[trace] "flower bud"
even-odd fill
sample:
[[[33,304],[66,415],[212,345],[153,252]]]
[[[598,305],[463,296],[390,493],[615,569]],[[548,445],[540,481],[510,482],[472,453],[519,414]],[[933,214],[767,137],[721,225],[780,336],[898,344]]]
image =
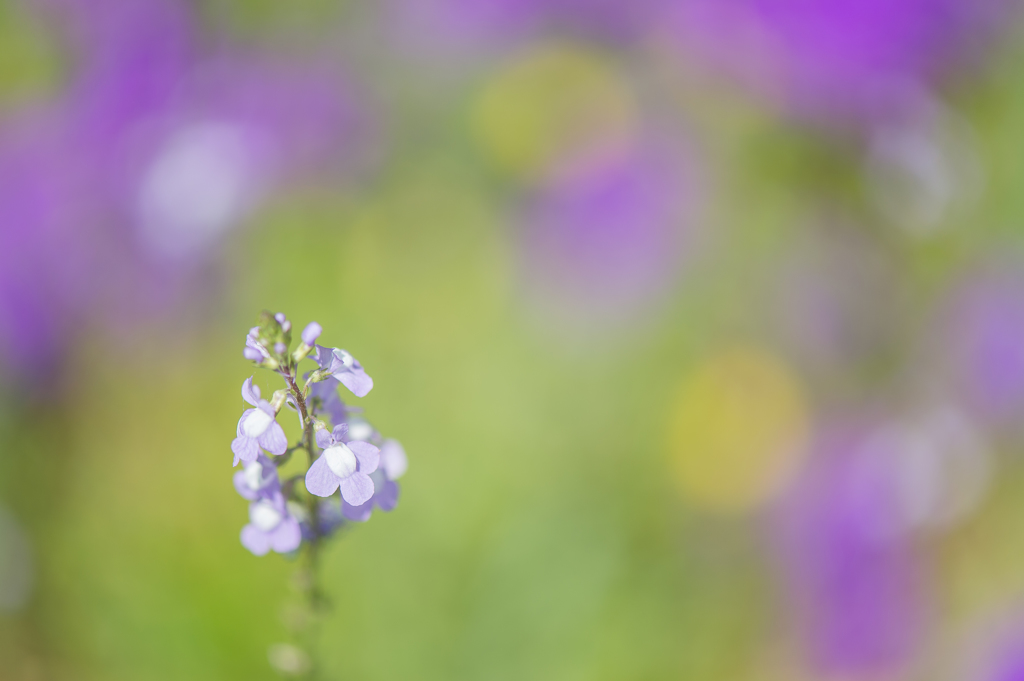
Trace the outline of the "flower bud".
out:
[[[301,337],[303,344],[310,346],[313,346],[322,332],[322,327],[315,321],[309,323],[302,332]]]
[[[282,313],[272,314],[268,311],[264,311],[260,315],[256,329],[259,343],[262,347],[272,351],[278,360],[278,367],[286,355],[291,341],[290,329],[291,325]]]
[[[246,347],[243,351],[243,356],[248,359],[257,363],[262,363],[264,358],[261,352],[255,348],[251,347]]]
[[[286,333],[290,332],[291,324],[289,320],[287,320],[286,316],[282,311],[274,315],[275,320],[279,323],[283,331]]]
[[[278,390],[273,395],[270,403],[275,412],[279,412],[286,401],[288,393],[284,390]]]

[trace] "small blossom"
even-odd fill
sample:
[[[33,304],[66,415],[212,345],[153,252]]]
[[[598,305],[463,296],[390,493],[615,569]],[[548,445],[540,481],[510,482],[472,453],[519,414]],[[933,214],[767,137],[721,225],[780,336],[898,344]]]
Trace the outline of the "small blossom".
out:
[[[237,436],[233,441],[231,447],[235,456],[233,465],[237,465],[239,461],[250,462],[257,460],[261,448],[272,454],[281,455],[287,450],[287,440],[283,430],[276,420],[276,411],[270,403],[262,399],[259,387],[254,385],[251,377],[242,384],[242,395],[244,400],[256,408],[244,411],[237,424]]]
[[[250,522],[241,530],[241,543],[255,555],[263,555],[272,550],[278,553],[286,553],[296,550],[301,543],[302,536],[299,523],[289,512],[283,495],[279,491],[271,497],[254,501],[249,508]]]
[[[307,472],[305,479],[307,490],[312,494],[323,497],[329,497],[340,487],[342,499],[355,506],[362,505],[374,495],[374,484],[369,475],[377,469],[379,462],[379,448],[369,443],[358,441],[346,441],[347,427],[344,423],[330,431],[318,430],[316,435],[317,445],[324,450],[322,454]]]
[[[364,522],[370,518],[374,505],[386,512],[393,510],[397,504],[400,490],[399,485],[394,481],[405,473],[408,467],[406,455],[400,443],[392,439],[384,441],[380,451],[380,467],[370,475],[375,490],[373,496],[367,501],[360,505],[353,505],[343,500],[342,513],[346,519],[358,522]]]
[[[280,484],[275,464],[265,455],[260,453],[255,461],[245,463],[243,469],[238,471],[234,474],[233,481],[235,488],[242,497],[252,501],[267,498],[271,498],[280,491]]]
[[[332,375],[358,397],[362,397],[369,393],[373,386],[372,378],[367,375],[358,361],[347,351],[337,348],[326,348],[322,346],[317,346],[318,360],[321,370]]]
[[[321,334],[322,332],[322,327],[315,321],[309,323],[302,332],[301,337],[302,342],[312,347]]]

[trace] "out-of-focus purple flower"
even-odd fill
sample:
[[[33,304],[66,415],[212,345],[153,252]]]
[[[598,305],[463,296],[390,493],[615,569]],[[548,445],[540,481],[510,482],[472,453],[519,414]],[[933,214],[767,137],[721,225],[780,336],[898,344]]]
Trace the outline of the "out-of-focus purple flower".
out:
[[[898,670],[910,660],[921,643],[927,618],[922,570],[905,535],[894,530],[900,526],[892,521],[902,505],[898,483],[883,466],[865,466],[862,457],[870,431],[857,427],[826,432],[818,443],[819,454],[815,463],[796,487],[783,514],[782,537],[789,584],[812,663],[822,672],[837,674],[873,674]]]
[[[252,462],[257,460],[261,448],[272,454],[281,455],[287,450],[287,439],[281,426],[276,421],[277,412],[270,403],[262,399],[259,387],[253,384],[251,377],[242,384],[242,398],[255,408],[244,411],[238,422],[236,430],[237,435],[230,446],[235,456],[233,465],[237,465],[239,461]]]
[[[320,502],[318,509],[319,521],[319,537],[326,537],[330,536],[344,525],[347,520],[344,515],[342,509],[343,500],[338,496],[332,496]],[[314,539],[315,535],[307,514],[303,512],[293,512],[294,516],[299,517],[303,538],[309,541]]]
[[[438,57],[463,55],[468,52],[488,52],[522,39],[537,29],[541,16],[540,7],[535,0],[392,0],[389,4],[392,17],[389,24],[397,30],[396,41],[403,47]]]
[[[283,312],[279,312],[274,315],[275,320],[280,324],[282,331],[286,334],[290,332],[291,328],[291,323]]]
[[[692,204],[687,178],[677,162],[655,152],[638,152],[619,162],[587,172],[579,172],[540,191],[530,203],[522,219],[524,230],[523,264],[525,285],[540,308],[551,307],[558,317],[579,316],[585,321],[628,316],[666,291],[679,272]]]
[[[255,461],[245,463],[242,470],[235,473],[233,477],[233,484],[241,496],[251,501],[266,498],[270,498],[280,491],[280,482],[275,464],[265,455],[260,453]]]
[[[323,497],[329,497],[340,487],[342,497],[346,502],[355,506],[361,505],[370,499],[374,493],[374,485],[369,475],[377,469],[380,458],[379,449],[370,443],[361,441],[346,441],[347,425],[344,424],[334,427],[333,432],[318,430],[316,436],[318,446],[323,450],[323,454],[315,461],[308,471],[305,478],[307,490],[311,493]]]
[[[961,391],[980,415],[997,422],[1005,422],[1016,418],[1024,406],[1024,268],[999,265],[968,280],[953,295],[948,314],[936,338],[947,344],[940,354],[942,363],[952,371],[956,389]]]
[[[987,646],[989,650],[990,659],[985,660],[984,669],[978,676],[978,681],[1024,681],[1024,629],[1021,622],[1016,622],[1013,627],[999,636],[996,644]]]
[[[671,5],[671,21],[684,48],[737,75],[757,89],[781,97],[790,110],[817,116],[844,118],[876,114],[892,84],[931,80],[963,58],[968,51],[983,46],[1006,3],[996,0],[820,0],[689,0]]]
[[[279,491],[268,498],[261,498],[251,503],[249,509],[250,523],[241,530],[241,543],[255,555],[264,555],[271,550],[281,554],[297,550],[301,543],[302,535],[299,523],[289,512],[284,497]]]
[[[360,505],[353,505],[344,500],[341,508],[345,518],[358,522],[366,522],[371,516],[374,505],[386,512],[393,510],[397,504],[400,491],[399,485],[395,481],[407,471],[408,463],[404,450],[398,441],[389,439],[382,444],[380,452],[380,465],[378,469],[369,475],[374,485],[374,492],[371,498]]]
[[[98,313],[115,314],[118,320],[165,310],[196,280],[196,267],[208,260],[213,248],[272,190],[299,174],[335,160],[354,123],[351,107],[340,97],[338,75],[316,64],[289,64],[227,48],[207,53],[188,3],[172,0],[138,3],[127,0],[35,0],[67,37],[74,64],[66,89],[55,99],[12,117],[0,139],[0,340],[11,369],[28,374],[53,364],[65,337],[78,321]]]
[[[321,415],[325,414],[330,418],[332,426],[338,426],[347,422],[348,416],[351,410],[338,395],[339,381],[332,376],[322,381],[315,383],[311,386],[310,399],[314,406],[315,412]]]
[[[397,480],[405,474],[408,468],[408,461],[403,447],[397,440],[391,439],[386,439],[381,447],[380,456],[380,466],[389,480]]]
[[[392,0],[393,24],[399,28],[401,38],[433,56],[445,56],[452,52],[492,53],[496,50],[543,34],[560,33],[621,44],[636,41],[658,26],[666,0],[635,0],[628,2],[611,0]]]
[[[317,346],[318,360],[321,370],[329,373],[358,397],[364,397],[373,388],[373,380],[366,373],[359,362],[347,351],[337,348],[326,348],[322,346]]]

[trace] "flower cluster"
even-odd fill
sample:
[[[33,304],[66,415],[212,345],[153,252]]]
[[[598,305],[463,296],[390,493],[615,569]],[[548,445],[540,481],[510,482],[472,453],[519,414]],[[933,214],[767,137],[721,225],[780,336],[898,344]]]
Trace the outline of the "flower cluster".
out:
[[[244,464],[234,476],[234,485],[239,494],[250,502],[248,523],[241,532],[241,543],[255,555],[296,552],[304,541],[314,547],[349,521],[363,522],[369,519],[375,506],[386,512],[396,507],[399,493],[397,479],[405,473],[408,464],[403,447],[394,439],[385,439],[361,415],[361,409],[347,406],[338,393],[341,385],[360,398],[370,392],[374,382],[355,358],[345,350],[316,345],[323,328],[313,321],[301,332],[299,345],[292,351],[291,324],[284,314],[264,312],[246,337],[243,356],[263,368],[271,370],[283,379],[285,386],[266,400],[251,376],[242,383],[241,396],[252,407],[242,412],[231,447],[235,465]],[[291,446],[277,418],[285,405],[298,413],[302,431],[299,441]],[[298,450],[305,450],[309,463],[306,472],[282,480],[278,472]],[[317,368],[300,376],[298,364],[307,359],[317,362]]]

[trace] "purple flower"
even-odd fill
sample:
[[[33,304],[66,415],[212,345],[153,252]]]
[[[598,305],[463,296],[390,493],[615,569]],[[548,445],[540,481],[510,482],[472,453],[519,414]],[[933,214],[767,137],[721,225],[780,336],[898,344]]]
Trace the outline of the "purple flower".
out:
[[[997,263],[990,269],[974,276],[955,292],[942,332],[934,335],[949,345],[942,352],[942,363],[951,369],[956,386],[963,392],[977,411],[988,419],[1002,423],[1014,421],[1024,405],[1024,280],[1019,263]]]
[[[370,443],[359,441],[346,441],[347,425],[341,424],[332,431],[318,430],[316,435],[317,445],[323,450],[323,454],[315,461],[306,474],[305,480],[307,489],[310,493],[323,497],[329,497],[340,487],[342,499],[355,506],[361,505],[370,499],[374,493],[374,484],[369,475],[377,469],[380,460],[379,449]]]
[[[892,83],[929,81],[958,60],[971,48],[980,47],[1007,3],[997,0],[689,0],[670,6],[681,46],[762,91],[780,97],[793,110],[815,116],[838,117],[872,115]]]
[[[0,361],[29,376],[53,366],[81,320],[100,312],[120,320],[167,311],[192,286],[208,285],[196,268],[217,253],[216,247],[266,196],[295,177],[337,161],[356,119],[338,87],[341,80],[331,69],[309,64],[289,65],[225,46],[212,53],[201,49],[206,45],[224,45],[216,36],[203,36],[190,3],[178,0],[34,0],[53,19],[72,59],[67,86],[55,97],[7,117],[0,135]],[[60,244],[60,257],[54,257],[54,244]]]
[[[380,467],[370,475],[375,490],[371,498],[360,505],[353,505],[344,500],[341,508],[345,518],[358,522],[364,522],[370,519],[374,505],[386,512],[393,510],[397,504],[400,490],[396,480],[406,472],[408,465],[404,450],[399,442],[390,438],[383,443],[380,452]]]
[[[869,675],[897,670],[913,656],[922,641],[927,612],[922,585],[923,574],[905,534],[901,532],[900,512],[907,500],[899,498],[898,470],[873,463],[867,450],[872,432],[858,427],[827,432],[819,441],[817,462],[796,486],[784,511],[782,537],[791,594],[813,665],[820,671],[832,674]]]
[[[284,497],[279,491],[268,498],[262,498],[251,503],[249,509],[250,523],[241,530],[241,543],[255,555],[263,555],[272,550],[278,553],[286,553],[296,550],[301,543],[302,535],[299,523],[289,512]]]
[[[544,188],[530,202],[521,220],[524,228],[523,279],[537,305],[560,319],[581,317],[584,322],[631,315],[668,289],[680,272],[693,211],[687,174],[678,160],[661,150],[636,151],[617,161],[575,173]]]
[[[317,345],[318,359],[322,371],[329,373],[358,397],[364,397],[373,388],[373,380],[366,373],[358,361],[347,351],[337,348],[332,349]]]
[[[233,441],[231,447],[235,455],[233,466],[237,465],[239,461],[250,462],[257,460],[261,448],[272,454],[281,455],[287,450],[287,439],[282,428],[276,421],[276,411],[270,403],[262,399],[259,387],[254,385],[251,377],[242,384],[242,398],[255,408],[244,411],[237,424],[237,436]]]
[[[990,631],[986,639],[996,639],[987,648],[985,658],[980,665],[982,668],[979,673],[971,677],[983,681],[1024,681],[1024,627],[1018,616],[1007,625],[1002,626],[1007,630],[994,636]]]
[[[233,481],[235,488],[241,496],[251,501],[267,498],[271,498],[280,491],[280,483],[276,467],[266,455],[260,453],[255,461],[245,463],[242,470],[236,472],[233,477]]]

